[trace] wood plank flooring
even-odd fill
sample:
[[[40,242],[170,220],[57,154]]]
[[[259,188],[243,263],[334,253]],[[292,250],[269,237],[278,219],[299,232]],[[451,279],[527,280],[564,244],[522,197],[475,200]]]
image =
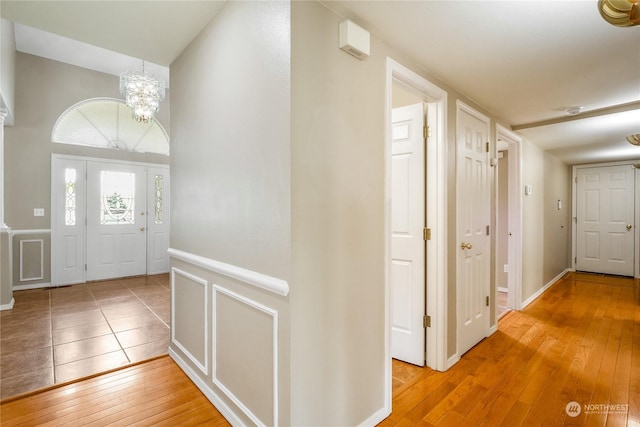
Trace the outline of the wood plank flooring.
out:
[[[570,273],[523,311],[509,313],[499,321],[499,331],[466,353],[455,366],[443,373],[393,361],[393,413],[379,425],[388,426],[640,426],[640,283],[631,279]],[[229,425],[221,415],[170,358],[164,357],[55,388],[0,402],[0,422],[2,426],[68,425],[72,426]],[[569,402],[578,402],[573,407],[572,417],[566,412]]]
[[[0,423],[3,427],[16,426],[156,426],[228,426],[228,423],[176,364],[166,355],[146,362],[100,375],[15,398],[5,399],[0,405]]]
[[[393,360],[393,412],[380,426],[562,426],[640,426],[640,307],[637,288],[640,284],[632,279],[571,272],[521,312],[510,312],[499,321],[499,331],[466,353],[454,367],[443,374]],[[577,402],[580,412],[571,412],[575,417],[569,416],[566,409],[569,402]]]

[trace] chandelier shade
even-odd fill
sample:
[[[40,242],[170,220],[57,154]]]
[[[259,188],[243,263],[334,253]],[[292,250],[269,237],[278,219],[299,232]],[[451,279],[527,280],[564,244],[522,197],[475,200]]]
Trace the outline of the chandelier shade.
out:
[[[160,102],[164,100],[165,96],[165,82],[144,71],[144,64],[142,72],[130,71],[123,72],[120,76],[120,92],[125,98],[126,105],[132,109],[134,118],[140,122],[147,123],[154,119],[154,113],[158,111]]]

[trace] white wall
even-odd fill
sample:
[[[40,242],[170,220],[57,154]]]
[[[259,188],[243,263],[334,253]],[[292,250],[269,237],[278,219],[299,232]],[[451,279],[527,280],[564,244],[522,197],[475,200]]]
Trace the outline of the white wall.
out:
[[[13,28],[13,23],[2,18],[0,21],[0,108],[7,108],[8,114],[4,124],[9,126],[13,125],[15,112],[15,58],[16,54],[15,47],[15,40]]]
[[[522,301],[525,301],[541,289],[570,266],[569,254],[571,209],[570,204],[571,172],[569,166],[547,153],[530,141],[523,140],[523,185],[532,185],[532,194],[523,196],[523,272]],[[563,210],[557,210],[557,199],[563,200]]]
[[[289,300],[285,292],[291,275],[290,147],[290,7],[288,2],[227,2],[218,14],[171,65],[171,160],[171,179],[172,331],[171,354],[226,417],[237,424],[290,425]],[[271,292],[254,284],[266,282],[280,284],[285,293]]]

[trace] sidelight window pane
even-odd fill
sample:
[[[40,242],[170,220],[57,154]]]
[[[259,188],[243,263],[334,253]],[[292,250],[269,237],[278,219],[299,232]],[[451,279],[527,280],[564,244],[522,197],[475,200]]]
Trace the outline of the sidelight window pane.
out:
[[[76,180],[77,174],[75,169],[67,168],[65,171],[65,225],[70,226],[76,226]]]

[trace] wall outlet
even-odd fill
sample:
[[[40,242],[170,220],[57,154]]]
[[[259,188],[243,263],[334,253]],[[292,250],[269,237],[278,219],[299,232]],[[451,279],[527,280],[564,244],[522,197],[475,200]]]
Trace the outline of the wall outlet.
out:
[[[505,273],[508,273],[509,271],[509,266],[508,264],[504,264],[503,269]]]
[[[43,208],[34,208],[34,216],[39,217],[37,216],[43,217],[45,214],[45,209]]]

